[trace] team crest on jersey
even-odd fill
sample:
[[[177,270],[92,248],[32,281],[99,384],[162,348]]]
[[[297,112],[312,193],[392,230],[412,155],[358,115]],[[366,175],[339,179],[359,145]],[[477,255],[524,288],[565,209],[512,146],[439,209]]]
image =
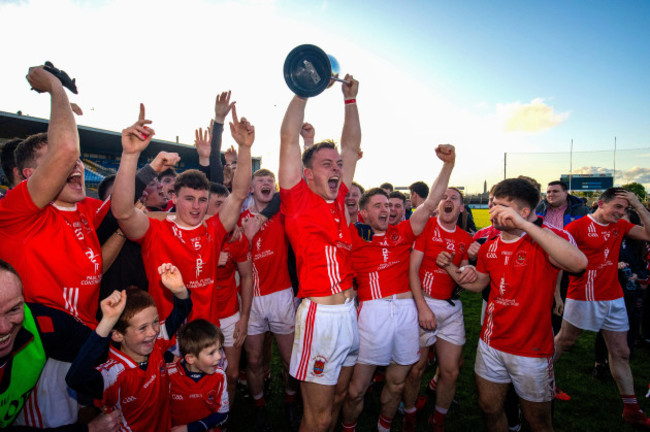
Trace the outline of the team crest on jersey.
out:
[[[526,259],[526,252],[524,251],[519,251],[516,253],[515,262],[518,265],[525,265]]]
[[[399,233],[395,232],[393,233],[392,234],[390,240],[395,243],[397,243],[400,239]]]
[[[466,251],[466,247],[464,243],[460,243],[458,247],[461,254],[464,254]]]
[[[618,228],[617,230],[616,228],[612,230],[612,236],[614,237],[618,237],[619,233]]]
[[[316,356],[314,360],[313,370],[313,374],[317,376],[319,376],[323,374],[325,366],[327,362],[327,359],[322,356]]]
[[[602,233],[604,241],[608,241],[610,236],[611,235],[615,236],[617,235],[617,231],[609,232],[610,231],[606,231]]]

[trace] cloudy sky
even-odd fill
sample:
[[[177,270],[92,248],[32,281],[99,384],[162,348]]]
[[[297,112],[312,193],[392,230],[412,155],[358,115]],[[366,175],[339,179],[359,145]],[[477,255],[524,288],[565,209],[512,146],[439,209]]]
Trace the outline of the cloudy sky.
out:
[[[49,60],[76,77],[80,94],[70,98],[85,110],[78,124],[118,131],[136,120],[139,101],[144,103],[160,139],[192,144],[195,128],[208,125],[217,91],[231,89],[240,113],[256,125],[257,138],[253,151],[267,168],[277,170],[280,120],[292,95],[283,80],[282,65],[291,48],[304,43],[314,43],[338,58],[343,73],[350,72],[361,82],[358,103],[362,122],[364,159],[359,164],[357,180],[366,187],[386,181],[403,186],[417,180],[432,181],[440,166],[432,152],[437,143],[454,143],[458,150],[458,163],[451,182],[475,193],[503,178],[505,151],[508,177],[526,173],[545,183],[572,169],[575,174],[617,170],[616,184],[639,180],[650,185],[650,2],[639,0],[621,2],[595,1],[369,1],[252,0],[248,1],[172,0],[0,0],[0,24],[4,37],[0,85],[0,110],[47,118],[49,107],[44,97],[30,91],[24,77],[29,66]],[[306,119],[315,125],[318,138],[339,138],[343,113],[340,85],[309,101]],[[569,158],[572,139],[574,155]]]

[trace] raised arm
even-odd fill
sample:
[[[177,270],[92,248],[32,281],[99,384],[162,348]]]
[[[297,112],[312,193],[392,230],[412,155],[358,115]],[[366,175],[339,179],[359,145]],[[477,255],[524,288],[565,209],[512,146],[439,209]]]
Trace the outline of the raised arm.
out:
[[[47,134],[47,149],[39,165],[29,177],[27,183],[29,193],[34,203],[41,209],[55,199],[66,183],[80,156],[79,141],[75,119],[66,93],[60,81],[52,74],[44,70],[43,66],[30,67],[27,79],[32,88],[37,91],[49,93],[51,98],[51,111]]]
[[[149,220],[143,212],[135,207],[134,201],[135,189],[135,176],[139,157],[142,151],[147,148],[155,132],[147,126],[151,121],[145,119],[145,110],[144,105],[140,103],[140,112],[138,121],[130,127],[122,131],[122,142],[123,150],[120,164],[114,184],[111,206],[112,213],[118,221],[121,229],[128,238],[137,239],[143,236],[149,228]]]
[[[356,99],[358,93],[359,83],[352,75],[346,75],[345,79],[349,84],[343,83],[342,88],[345,106],[345,113],[343,129],[341,139],[341,155],[343,163],[343,167],[342,182],[349,188],[351,187],[355,172],[357,163],[360,158],[361,151],[360,147],[361,139],[361,132],[359,116]]]
[[[583,253],[578,249],[576,245],[560,237],[548,229],[544,229],[532,222],[523,218],[513,207],[498,206],[494,206],[490,211],[491,218],[495,225],[510,227],[525,231],[536,242],[546,251],[552,264],[557,267],[570,273],[578,273],[584,270],[588,264],[587,259]],[[536,217],[532,211],[530,217]]]
[[[435,151],[436,155],[443,163],[442,167],[439,174],[433,183],[429,194],[426,199],[416,210],[412,215],[409,220],[414,233],[418,236],[423,231],[427,221],[436,209],[444,194],[447,189],[451,173],[455,163],[455,149],[453,145],[447,144],[441,144],[436,147]]]
[[[285,189],[290,189],[298,183],[302,177],[302,169],[301,154],[299,140],[304,118],[304,113],[307,101],[308,100],[295,95],[289,105],[285,114],[281,128],[281,136],[280,155],[278,175],[278,180],[280,188]]]
[[[650,241],[650,212],[646,209],[633,192],[628,191],[619,194],[621,197],[627,200],[637,213],[641,220],[643,226],[634,226],[626,235],[633,239],[646,241]]]
[[[244,118],[238,119],[235,105],[232,109],[233,120],[230,124],[231,133],[233,138],[238,143],[238,167],[234,172],[232,192],[226,199],[219,214],[220,220],[227,232],[231,231],[235,227],[241,212],[241,207],[244,201],[248,196],[252,172],[251,147],[255,138],[255,128]]]

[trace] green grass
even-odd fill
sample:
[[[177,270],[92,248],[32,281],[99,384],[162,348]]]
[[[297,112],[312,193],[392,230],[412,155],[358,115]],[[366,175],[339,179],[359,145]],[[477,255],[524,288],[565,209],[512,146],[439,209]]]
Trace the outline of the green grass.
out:
[[[569,401],[555,401],[553,425],[556,431],[631,431],[636,430],[621,421],[622,405],[615,384],[611,378],[604,382],[592,378],[594,333],[584,332],[572,349],[564,354],[556,367],[556,379],[560,387],[573,398]],[[479,322],[480,318],[481,296],[467,292],[462,295],[467,336],[467,341],[463,354],[464,364],[459,379],[456,397],[459,405],[450,410],[446,422],[446,431],[480,431],[485,429],[478,406],[473,370],[475,354],[480,328]],[[642,410],[650,412],[650,400],[644,398],[650,376],[649,348],[637,347],[631,362],[635,383],[635,388]],[[269,401],[270,416],[275,431],[288,431],[283,415],[283,389],[279,361],[274,350],[271,391],[273,396]],[[238,392],[231,416],[230,431],[254,431],[254,411],[251,402]],[[378,392],[374,392],[371,406],[367,406],[359,419],[357,432],[376,431],[379,403]],[[423,412],[418,414],[418,431],[428,431],[426,420],[434,407],[434,401],[429,399]],[[434,366],[426,372],[422,382],[422,394],[425,385],[434,373]],[[398,413],[393,423],[392,431],[401,431],[401,417]]]

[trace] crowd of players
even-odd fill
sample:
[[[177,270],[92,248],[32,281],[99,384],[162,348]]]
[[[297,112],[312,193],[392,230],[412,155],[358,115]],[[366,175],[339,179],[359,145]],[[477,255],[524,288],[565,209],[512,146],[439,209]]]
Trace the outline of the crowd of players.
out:
[[[457,288],[484,293],[484,318],[474,367],[480,407],[488,430],[501,431],[521,427],[506,416],[506,406],[520,410],[532,431],[552,430],[551,402],[556,394],[553,368],[561,353],[573,344],[582,330],[599,331],[608,353],[606,361],[621,394],[624,421],[650,429],[650,421],[637,405],[629,363],[628,314],[617,271],[633,266],[618,255],[640,256],[632,241],[650,241],[650,214],[632,192],[613,188],[603,194],[593,215],[557,181],[550,184],[543,202],[536,182],[526,178],[506,179],[490,190],[490,226],[471,235],[459,227],[469,225],[461,191],[447,186],[457,157],[453,145],[439,145],[434,152],[442,165],[430,189],[420,181],[410,189],[411,211],[403,194],[377,187],[365,190],[353,181],[357,162],[361,157],[361,130],[356,100],[359,83],[349,74],[342,86],[344,119],[339,151],[332,141],[314,143],[315,129],[303,120],[307,99],[295,96],[289,104],[281,128],[279,177],[264,168],[251,174],[251,152],[256,130],[237,110],[229,91],[216,96],[214,119],[207,131],[195,131],[200,167],[177,174],[178,154],[163,152],[140,170],[137,162],[155,134],[141,104],[137,122],[122,131],[122,155],[117,175],[101,182],[98,200],[86,196],[75,117],[61,81],[41,67],[32,67],[26,78],[33,89],[49,95],[52,108],[47,132],[4,144],[1,163],[13,186],[0,203],[0,426],[6,430],[175,431],[226,430],[242,364],[255,411],[254,430],[270,430],[264,387],[270,360],[270,334],[276,340],[284,374],[287,429],[304,431],[355,430],[367,391],[379,366],[385,369],[377,431],[389,431],[399,406],[403,402],[402,431],[414,431],[421,377],[434,349],[439,372],[429,385],[436,388],[435,408],[427,420],[432,430],[441,430],[455,394],[465,336],[463,311]],[[238,147],[226,150],[226,165],[221,164],[221,139],[228,114],[230,132]],[[636,224],[625,219],[626,211],[639,217]],[[562,319],[553,327],[553,312]]]

